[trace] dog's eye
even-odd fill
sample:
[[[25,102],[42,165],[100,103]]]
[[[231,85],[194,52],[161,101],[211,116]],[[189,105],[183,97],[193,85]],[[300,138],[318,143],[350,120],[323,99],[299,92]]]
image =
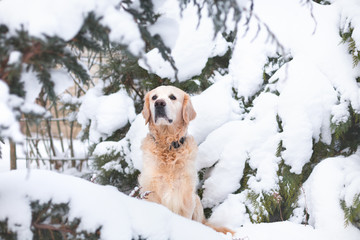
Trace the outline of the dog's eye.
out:
[[[153,95],[155,96],[152,96],[152,100],[156,100],[157,99],[157,95]]]
[[[176,100],[176,97],[172,94],[168,97],[172,100]]]

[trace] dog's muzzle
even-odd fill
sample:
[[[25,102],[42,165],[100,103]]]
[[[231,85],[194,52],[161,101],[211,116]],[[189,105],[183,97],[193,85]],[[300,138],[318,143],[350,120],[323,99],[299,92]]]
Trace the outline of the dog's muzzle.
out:
[[[155,107],[155,121],[156,123],[159,118],[164,118],[166,120],[170,123],[172,123],[173,120],[168,118],[168,115],[167,117],[165,109],[166,105],[166,102],[163,100],[160,99],[156,101],[154,105]]]

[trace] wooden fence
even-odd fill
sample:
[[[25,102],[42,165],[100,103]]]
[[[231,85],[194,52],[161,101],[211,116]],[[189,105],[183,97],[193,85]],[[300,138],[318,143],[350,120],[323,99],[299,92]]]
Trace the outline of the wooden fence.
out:
[[[88,164],[88,160],[93,160],[88,154],[87,144],[82,143],[80,140],[75,139],[76,135],[79,131],[79,127],[75,121],[69,121],[69,118],[24,118],[20,121],[22,130],[26,137],[25,145],[17,145],[11,142],[10,143],[10,157],[11,161],[10,168],[15,169],[17,168],[16,164],[17,160],[26,160],[26,167],[29,168],[34,165],[40,168],[44,167],[50,169],[63,170],[66,168],[75,168],[79,171],[82,171],[84,164]]]

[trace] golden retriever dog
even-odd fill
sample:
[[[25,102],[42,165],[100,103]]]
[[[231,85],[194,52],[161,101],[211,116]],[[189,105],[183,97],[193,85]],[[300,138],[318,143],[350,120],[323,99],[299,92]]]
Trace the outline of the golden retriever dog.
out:
[[[142,142],[143,160],[143,165],[141,174],[138,179],[142,191],[150,191],[147,200],[164,205],[173,212],[187,218],[204,223],[217,231],[225,233],[229,232],[233,234],[232,230],[222,227],[217,227],[213,226],[207,222],[204,216],[203,208],[199,197],[196,193],[196,187],[198,180],[195,165],[195,160],[197,152],[197,145],[193,137],[187,134],[188,123],[196,117],[196,113],[192,105],[189,95],[176,87],[168,86],[161,86],[146,93],[144,107],[142,113],[146,123],[149,124],[149,133]]]

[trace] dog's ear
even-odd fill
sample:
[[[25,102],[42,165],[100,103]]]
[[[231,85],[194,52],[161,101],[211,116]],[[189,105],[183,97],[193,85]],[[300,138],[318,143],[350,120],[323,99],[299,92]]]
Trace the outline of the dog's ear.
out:
[[[149,99],[150,95],[148,92],[145,96],[144,106],[143,107],[142,114],[145,120],[145,124],[148,124],[150,120],[151,116],[150,108],[150,104]]]
[[[186,124],[188,124],[191,120],[195,119],[196,115],[196,113],[191,102],[190,97],[187,93],[186,95],[185,93],[184,98],[182,110],[183,119]]]

